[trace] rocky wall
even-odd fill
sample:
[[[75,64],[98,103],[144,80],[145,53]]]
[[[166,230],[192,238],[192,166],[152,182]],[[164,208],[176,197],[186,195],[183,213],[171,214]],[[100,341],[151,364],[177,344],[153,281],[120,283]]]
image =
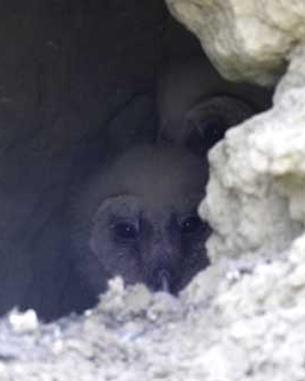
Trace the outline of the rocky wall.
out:
[[[297,0],[292,2],[271,0],[231,0],[227,1],[215,0],[166,0],[169,8],[174,16],[187,26],[187,28],[197,35],[206,53],[224,76],[236,80],[245,80],[262,84],[274,83],[285,68],[290,53],[294,47],[303,41],[305,36],[305,27],[304,23],[305,5],[302,0]]]

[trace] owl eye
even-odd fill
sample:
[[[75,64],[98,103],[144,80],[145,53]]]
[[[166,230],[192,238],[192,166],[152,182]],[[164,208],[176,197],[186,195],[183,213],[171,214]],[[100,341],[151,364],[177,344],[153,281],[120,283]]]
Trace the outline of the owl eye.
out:
[[[113,227],[114,234],[116,238],[123,240],[134,240],[137,238],[138,234],[136,227],[133,225],[134,224],[121,222],[116,224]]]
[[[183,221],[183,222],[181,226],[181,230],[183,234],[194,233],[198,231],[202,226],[202,222],[198,216],[192,216],[187,218]]]

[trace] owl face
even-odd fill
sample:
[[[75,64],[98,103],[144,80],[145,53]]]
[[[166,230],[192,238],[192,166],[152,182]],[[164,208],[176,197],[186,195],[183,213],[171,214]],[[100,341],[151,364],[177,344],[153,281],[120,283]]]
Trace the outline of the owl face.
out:
[[[176,294],[192,279],[194,275],[207,266],[209,262],[206,254],[205,243],[210,231],[208,225],[200,220],[197,214],[197,206],[203,197],[207,175],[203,160],[182,149],[170,149],[151,146],[136,148],[120,156],[118,160],[95,175],[85,187],[78,201],[75,215],[73,239],[78,253],[78,265],[81,271],[96,293],[105,290],[105,281],[117,275],[121,276],[126,284],[143,283],[153,291],[162,290]]]
[[[95,214],[89,244],[91,250],[96,260],[103,268],[109,277],[120,275],[126,284],[144,283],[153,291],[161,290],[176,293],[184,287],[193,277],[199,271],[208,266],[208,260],[205,254],[204,244],[209,232],[209,227],[200,220],[196,212],[196,206],[198,201],[194,198],[186,203],[183,208],[174,207],[174,203],[164,209],[152,208],[146,204],[144,199],[139,196],[127,195],[122,195],[109,198],[102,203]]]

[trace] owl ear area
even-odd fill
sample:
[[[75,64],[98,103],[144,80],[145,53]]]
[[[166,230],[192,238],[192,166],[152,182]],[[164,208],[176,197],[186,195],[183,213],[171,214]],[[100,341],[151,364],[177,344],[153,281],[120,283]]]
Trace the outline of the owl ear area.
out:
[[[229,128],[237,125],[253,115],[256,111],[248,103],[236,97],[223,95],[225,96],[215,96],[208,99],[200,100],[186,112],[179,132],[174,138],[170,137],[169,140],[174,141],[179,144],[186,146],[191,151],[196,154],[205,155],[212,146],[224,137],[225,133]]]

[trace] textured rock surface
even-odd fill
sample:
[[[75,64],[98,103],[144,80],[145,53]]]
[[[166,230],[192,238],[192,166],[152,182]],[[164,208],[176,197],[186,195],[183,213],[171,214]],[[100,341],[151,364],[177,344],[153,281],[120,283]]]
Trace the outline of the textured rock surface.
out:
[[[305,82],[304,49],[297,49],[287,74],[279,85],[274,97],[274,107],[269,111],[248,120],[242,127],[229,130],[224,140],[215,147],[210,154],[211,174],[206,201],[201,205],[201,212],[204,217],[208,218],[216,233],[209,241],[210,256],[214,259],[223,256],[238,256],[242,254],[267,252],[271,254],[276,253],[286,248],[304,229],[305,181],[305,153],[304,149],[305,143],[304,125],[305,121],[305,88],[300,85]]]
[[[263,84],[273,83],[285,66],[286,58],[294,47],[305,38],[305,4],[303,0],[296,0],[292,2],[288,0],[231,0],[227,1],[217,0],[166,0],[172,14],[194,32],[200,40],[206,53],[225,77],[237,80],[247,80]]]

